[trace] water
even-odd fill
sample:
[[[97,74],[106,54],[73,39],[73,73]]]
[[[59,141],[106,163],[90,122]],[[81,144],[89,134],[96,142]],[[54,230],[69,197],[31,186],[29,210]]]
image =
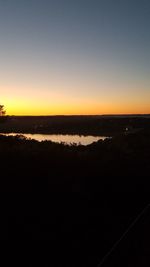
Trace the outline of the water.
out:
[[[74,143],[78,145],[79,144],[86,145],[90,144],[99,140],[103,140],[107,138],[103,136],[94,136],[88,135],[90,136],[76,135],[70,135],[52,134],[37,134],[15,133],[10,133],[8,134],[4,134],[2,135],[10,136],[23,135],[29,139],[34,139],[38,141],[42,141],[46,140],[55,142],[59,143],[63,142],[67,144],[71,144]]]

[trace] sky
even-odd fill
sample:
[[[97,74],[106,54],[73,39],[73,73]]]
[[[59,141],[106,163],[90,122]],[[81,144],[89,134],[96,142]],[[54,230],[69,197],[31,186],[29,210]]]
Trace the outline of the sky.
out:
[[[55,115],[62,114],[66,115],[85,114],[131,114],[150,113],[150,0],[0,0],[0,104],[4,104],[8,115]]]

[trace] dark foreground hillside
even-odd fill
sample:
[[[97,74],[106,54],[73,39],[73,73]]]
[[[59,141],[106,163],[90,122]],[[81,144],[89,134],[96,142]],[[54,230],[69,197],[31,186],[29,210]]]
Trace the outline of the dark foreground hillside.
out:
[[[1,240],[8,240],[10,245],[16,248],[16,252],[12,257],[12,262],[21,266],[35,266],[39,264],[43,266],[96,266],[114,243],[122,234],[143,208],[149,202],[150,184],[150,136],[149,131],[142,131],[137,133],[126,135],[118,135],[111,139],[107,139],[87,146],[69,146],[45,141],[40,143],[33,140],[26,140],[23,136],[13,137],[0,136],[0,155],[1,177],[0,181],[1,201]],[[33,245],[37,251],[33,253]],[[19,253],[21,256],[21,262],[18,258]],[[25,244],[25,250],[22,248]]]
[[[122,266],[123,267],[129,266],[144,267],[150,266],[150,205],[147,205],[140,213],[123,235],[119,240],[119,242],[115,243],[112,249],[111,248],[111,253],[104,258],[106,259],[101,262],[103,262],[102,266],[105,267],[105,266],[114,267],[112,266],[118,267]],[[98,267],[100,266],[102,265],[98,265]]]

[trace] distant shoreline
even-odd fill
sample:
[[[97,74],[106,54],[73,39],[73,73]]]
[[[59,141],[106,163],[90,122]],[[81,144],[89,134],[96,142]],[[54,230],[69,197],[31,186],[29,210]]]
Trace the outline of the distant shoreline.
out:
[[[112,136],[120,134],[138,131],[142,129],[150,129],[150,115],[146,114],[147,115],[140,115],[135,115],[67,115],[45,116],[10,116],[2,117],[2,120],[0,124],[0,133],[18,133],[23,134],[21,133],[40,134],[60,134],[81,135],[88,136],[86,135],[99,136]]]
[[[104,114],[100,115],[96,114],[98,115],[6,115],[9,117],[61,117],[59,118],[64,117],[104,117],[123,118],[134,117],[132,118],[139,117],[146,117],[150,118],[150,114]]]

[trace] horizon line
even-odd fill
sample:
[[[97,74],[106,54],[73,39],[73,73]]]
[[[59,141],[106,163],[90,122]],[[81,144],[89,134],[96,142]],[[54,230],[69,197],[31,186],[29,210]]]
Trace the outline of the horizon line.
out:
[[[51,117],[56,116],[54,117],[59,116],[75,116],[73,117],[78,116],[150,116],[150,113],[111,113],[113,114],[109,113],[111,114],[57,114],[49,115],[51,114],[43,115],[35,115],[29,114],[31,115],[14,115],[16,114],[12,115],[4,115],[6,116],[13,117],[11,116],[20,117]]]

